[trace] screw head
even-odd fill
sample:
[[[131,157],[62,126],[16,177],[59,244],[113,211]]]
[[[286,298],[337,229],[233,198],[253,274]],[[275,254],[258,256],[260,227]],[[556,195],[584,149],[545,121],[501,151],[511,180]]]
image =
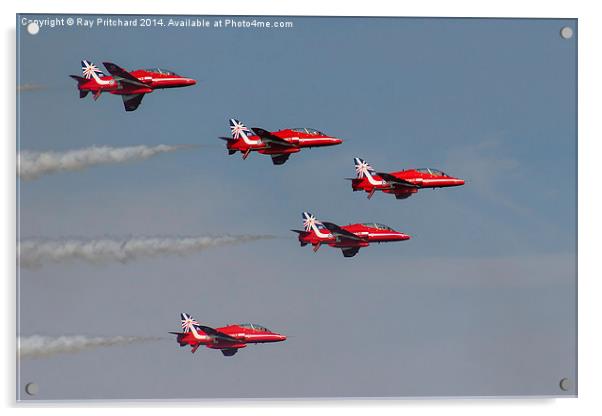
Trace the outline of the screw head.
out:
[[[560,389],[564,391],[568,391],[571,387],[571,383],[569,379],[568,378],[564,378],[560,380],[559,385]]]
[[[573,34],[573,31],[571,27],[567,26],[566,26],[561,29],[560,34],[563,39],[568,39],[572,38]]]
[[[39,390],[39,388],[37,384],[35,383],[27,383],[25,387],[25,390],[28,395],[33,396],[37,394]]]
[[[40,28],[37,22],[30,22],[27,26],[27,30],[29,34],[34,35],[35,35],[39,32]]]

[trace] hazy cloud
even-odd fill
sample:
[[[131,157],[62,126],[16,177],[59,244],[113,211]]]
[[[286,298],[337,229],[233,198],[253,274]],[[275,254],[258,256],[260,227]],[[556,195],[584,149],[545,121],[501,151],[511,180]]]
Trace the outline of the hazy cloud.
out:
[[[36,239],[22,240],[19,246],[20,256],[20,265],[25,268],[38,267],[45,263],[58,263],[77,260],[98,264],[113,262],[127,263],[145,257],[155,257],[165,255],[184,255],[202,251],[208,248],[272,238],[272,236],[262,235],[240,235],[234,236],[227,235],[223,236],[181,237],[137,237],[125,239],[113,239],[107,238],[92,240],[75,239],[55,240],[40,240]]]
[[[521,215],[529,214],[529,210],[523,205],[513,199],[508,191],[513,180],[517,180],[518,172],[521,167],[517,159],[508,154],[508,149],[504,148],[501,141],[496,139],[482,141],[474,145],[454,149],[449,152],[447,161],[449,166],[454,166],[454,174],[467,180],[467,185],[492,202],[503,206]]]

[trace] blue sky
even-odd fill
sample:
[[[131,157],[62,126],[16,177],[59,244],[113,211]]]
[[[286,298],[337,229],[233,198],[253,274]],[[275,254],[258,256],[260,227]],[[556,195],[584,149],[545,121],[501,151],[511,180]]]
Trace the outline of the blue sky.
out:
[[[567,41],[558,36],[561,26],[577,27],[575,20],[285,18],[294,22],[294,29],[266,30],[220,29],[47,29],[32,37],[19,25],[19,83],[42,85],[43,89],[20,93],[20,148],[24,150],[67,150],[95,145],[196,144],[201,146],[125,165],[98,166],[85,171],[60,173],[20,184],[20,236],[45,238],[159,235],[274,234],[278,239],[220,248],[186,257],[154,258],[124,265],[59,264],[21,272],[20,329],[22,334],[161,335],[177,329],[181,310],[212,326],[241,321],[257,322],[293,337],[281,344],[249,347],[228,361],[217,352],[201,349],[193,356],[170,339],[142,345],[108,348],[20,363],[22,380],[35,379],[41,386],[39,399],[76,398],[372,396],[565,394],[557,388],[560,377],[576,378],[576,37]],[[198,80],[196,87],[150,93],[136,112],[126,113],[119,97],[104,95],[97,101],[79,99],[70,74],[80,74],[80,60],[111,61],[129,69],[162,66]],[[262,155],[228,156],[217,136],[226,135],[230,116],[265,129],[310,126],[346,140],[341,146],[303,151],[278,168]],[[303,209],[335,223],[377,221],[414,236],[408,242],[371,246],[351,260],[326,247],[316,253],[300,248],[289,228],[299,228]],[[413,167],[436,167],[468,181],[464,187],[421,192],[407,200],[353,193],[346,177],[354,175],[352,157],[361,156],[379,170],[390,171]]]

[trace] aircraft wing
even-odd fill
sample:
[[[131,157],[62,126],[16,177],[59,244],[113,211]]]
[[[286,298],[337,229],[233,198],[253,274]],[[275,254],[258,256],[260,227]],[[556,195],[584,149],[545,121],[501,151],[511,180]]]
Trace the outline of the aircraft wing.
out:
[[[297,147],[297,146],[261,128],[254,127],[250,129],[264,142],[264,143],[287,147]]]
[[[381,172],[379,172],[375,173],[388,183],[394,187],[417,188],[420,186],[414,184],[410,182],[396,177],[390,174]]]
[[[333,223],[329,222],[322,222],[325,228],[326,228],[339,240],[350,240],[354,242],[358,241],[363,242],[367,240],[355,234],[348,231]]]
[[[411,192],[396,193],[398,192],[394,193],[396,199],[406,199],[413,195],[413,193]]]
[[[114,77],[116,81],[120,81],[139,86],[143,87],[148,88],[148,85],[143,83],[142,81],[131,74],[124,69],[115,64],[108,62],[103,62],[103,64],[106,68],[109,73]]]
[[[137,109],[141,102],[143,98],[144,94],[136,94],[132,95],[122,95],[123,103],[124,103],[125,111],[133,111]]]
[[[285,163],[288,159],[290,156],[290,154],[282,154],[280,155],[271,155],[272,161],[274,165],[281,165]]]
[[[240,340],[239,340],[208,326],[196,325],[196,327],[197,327],[207,334],[221,341],[234,342],[240,342]]]
[[[345,257],[352,257],[356,255],[359,252],[360,248],[361,247],[351,247],[347,248],[343,248],[341,249],[344,256]]]

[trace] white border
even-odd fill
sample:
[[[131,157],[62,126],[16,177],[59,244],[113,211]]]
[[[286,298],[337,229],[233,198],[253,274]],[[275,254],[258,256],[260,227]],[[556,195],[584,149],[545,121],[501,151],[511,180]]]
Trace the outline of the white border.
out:
[[[363,414],[368,411],[396,414],[403,410],[431,414],[444,411],[446,415],[499,414],[527,410],[531,415],[592,414],[601,409],[601,352],[600,331],[602,274],[596,258],[601,246],[595,238],[600,230],[599,166],[601,133],[599,121],[601,108],[596,98],[600,97],[602,21],[593,1],[548,1],[539,3],[515,0],[491,2],[460,0],[453,1],[437,0],[390,3],[382,0],[372,0],[363,2],[310,0],[294,1],[244,0],[224,1],[147,0],[143,2],[106,0],[95,2],[21,0],[17,3],[2,2],[3,50],[4,63],[2,117],[5,135],[2,145],[3,158],[1,188],[4,199],[1,205],[3,223],[0,251],[3,268],[4,295],[2,328],[5,340],[1,345],[4,368],[1,387],[4,407],[15,407],[15,348],[14,344],[15,324],[15,60],[15,13],[84,13],[282,15],[424,16],[527,17],[579,18],[579,295],[579,399],[542,399],[396,400],[353,400],[197,402],[173,403],[97,403],[86,412],[103,415],[108,407],[119,407],[118,412],[130,413],[161,414],[168,410],[185,411],[190,407],[204,407],[199,412],[210,411],[229,414],[247,413],[258,414],[305,414],[308,410],[341,414]],[[55,415],[78,411],[77,407],[88,407],[87,403],[72,404],[58,403],[54,405],[44,404],[45,411]],[[20,405],[27,414],[40,405]]]

